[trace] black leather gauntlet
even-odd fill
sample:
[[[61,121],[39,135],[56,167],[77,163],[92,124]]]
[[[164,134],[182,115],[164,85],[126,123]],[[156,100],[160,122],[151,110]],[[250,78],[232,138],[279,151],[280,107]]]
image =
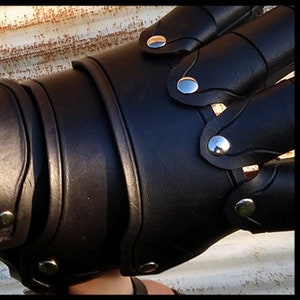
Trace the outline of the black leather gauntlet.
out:
[[[72,70],[20,84],[5,80],[0,81],[1,106],[0,163],[2,175],[0,197],[1,204],[0,255],[23,284],[34,290],[50,293],[59,291],[69,285],[97,275],[105,270],[118,267],[124,276],[160,273],[200,254],[219,239],[241,228],[253,232],[294,230],[294,159],[279,160],[277,156],[294,149],[294,79],[276,82],[294,70],[294,11],[292,7],[279,6],[260,16],[261,7],[210,6],[204,7],[178,7],[168,15],[142,33],[139,40],[93,56],[74,61]],[[258,165],[257,175],[249,178],[242,168],[253,164]],[[216,117],[212,106],[218,102],[227,106],[226,110]]]

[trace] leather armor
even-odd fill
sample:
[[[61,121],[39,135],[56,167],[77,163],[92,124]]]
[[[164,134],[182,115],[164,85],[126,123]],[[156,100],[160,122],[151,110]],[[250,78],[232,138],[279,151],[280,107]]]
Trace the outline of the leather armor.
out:
[[[254,233],[294,229],[294,159],[277,159],[280,155],[294,149],[294,79],[280,80],[294,70],[294,7],[278,6],[262,15],[262,7],[242,6],[178,6],[166,16],[142,32],[139,39],[98,54],[73,61],[73,69],[22,83],[9,80],[0,80],[0,155],[1,178],[0,205],[0,257],[10,267],[11,273],[30,289],[46,293],[60,293],[69,285],[94,277],[111,268],[120,268],[123,275],[139,275],[160,273],[201,254],[217,241],[240,228]],[[249,178],[242,168],[251,165],[258,165],[258,173]],[[215,115],[212,105],[222,103],[227,108],[219,115]]]

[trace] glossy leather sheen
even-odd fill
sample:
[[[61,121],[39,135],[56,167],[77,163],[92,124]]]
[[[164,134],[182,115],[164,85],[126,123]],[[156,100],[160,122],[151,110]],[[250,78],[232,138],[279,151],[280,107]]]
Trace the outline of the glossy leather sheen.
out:
[[[8,264],[15,277],[32,290],[48,293],[63,293],[68,285],[92,278],[109,269],[120,268],[123,275],[138,275],[159,273],[197,256],[223,237],[241,228],[257,232],[252,220],[236,217],[235,206],[243,198],[252,198],[257,208],[252,216],[261,231],[293,229],[293,161],[286,164],[276,160],[276,156],[294,148],[294,122],[293,115],[294,81],[290,80],[271,86],[280,76],[285,75],[293,68],[293,9],[279,6],[273,14],[266,14],[239,27],[223,18],[226,8],[215,7],[217,32],[209,16],[207,24],[199,26],[211,32],[211,38],[221,35],[207,44],[193,41],[195,30],[191,34],[193,42],[185,48],[185,43],[176,45],[169,56],[169,45],[166,53],[145,52],[141,43],[145,37],[101,53],[73,61],[73,69],[20,84],[10,81],[1,81],[0,89],[1,103],[0,167],[7,178],[1,177],[1,212],[8,210],[15,214],[15,222],[1,230],[1,258]],[[209,150],[208,141],[216,135],[222,135],[229,140],[230,147],[225,155],[214,155]],[[183,76],[192,76],[199,82],[199,90],[192,94],[182,94],[177,89],[177,82]],[[258,163],[261,173],[249,181],[241,168],[251,163]],[[217,118],[210,104],[223,102],[229,107]],[[160,34],[177,19],[172,14],[156,29]],[[250,16],[248,7],[236,7],[231,14],[242,12],[240,16]],[[259,31],[272,36],[263,43],[255,32]],[[187,6],[182,17],[195,16]],[[289,209],[280,216],[286,196]],[[285,19],[286,24],[281,33],[277,30]],[[267,209],[278,202],[278,208],[272,211]],[[235,32],[224,33],[231,27]],[[209,11],[205,7],[197,11]],[[174,35],[179,36],[176,29]]]
[[[201,107],[215,103],[220,103],[229,104],[233,101],[237,101],[264,87],[274,83],[286,74],[290,73],[294,67],[294,9],[287,7],[279,6],[260,17],[252,20],[216,39],[204,47],[190,53],[183,58],[180,63],[173,68],[168,78],[168,87],[170,95],[178,102],[188,105]],[[198,82],[199,88],[196,92],[189,94],[183,94],[177,88],[177,82],[184,76],[192,77]],[[210,71],[215,69],[215,73]]]
[[[146,53],[158,55],[168,55],[183,52],[190,52],[201,46],[206,44],[213,39],[222,34],[230,30],[244,22],[262,13],[262,6],[178,6],[165,16],[151,26],[145,29],[141,34],[139,40],[141,50]],[[166,44],[164,47],[154,48],[148,47],[147,42],[150,38],[161,34],[166,40]]]

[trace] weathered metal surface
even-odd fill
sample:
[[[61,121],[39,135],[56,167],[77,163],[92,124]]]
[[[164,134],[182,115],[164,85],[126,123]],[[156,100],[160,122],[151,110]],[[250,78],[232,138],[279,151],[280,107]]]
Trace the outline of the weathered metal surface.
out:
[[[0,77],[13,79],[24,80],[61,71],[71,67],[71,60],[100,52],[138,37],[139,33],[173,8],[172,6],[0,6]]]
[[[6,78],[24,80],[50,74],[71,68],[71,60],[96,53],[137,38],[141,31],[155,22],[175,7],[173,6],[116,6],[0,6],[0,78]],[[275,6],[265,6],[266,11]]]
[[[212,246],[205,252],[199,256],[177,267],[160,274],[153,276],[145,276],[139,278],[150,278],[168,285],[186,294],[224,295],[279,294],[293,295],[295,293],[294,280],[294,269],[295,267],[293,259],[294,255],[294,232],[289,231],[273,233],[253,234],[247,231],[240,230],[233,234],[228,236]]]
[[[294,282],[295,278],[294,249],[294,232],[290,231],[273,233],[253,234],[247,231],[239,231],[221,240],[209,248],[206,252],[195,258],[174,268],[157,275],[140,276],[141,279],[149,278],[165,284],[185,294],[214,295],[255,295],[259,294],[264,295],[294,295],[295,291],[295,287]],[[14,279],[10,277],[9,272],[6,266],[0,262],[0,294],[23,294],[24,286]]]

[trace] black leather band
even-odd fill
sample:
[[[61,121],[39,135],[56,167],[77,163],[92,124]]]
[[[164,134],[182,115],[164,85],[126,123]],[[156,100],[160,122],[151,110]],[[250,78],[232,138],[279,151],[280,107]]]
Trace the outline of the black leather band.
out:
[[[238,228],[251,231],[253,233],[269,232],[291,230],[295,230],[295,198],[294,175],[294,159],[285,159],[283,160],[274,160],[266,164],[260,171],[257,176],[251,180],[244,183],[239,186],[230,193],[225,203],[225,212],[230,222]],[[246,206],[246,201],[250,201],[250,208]],[[241,214],[241,208],[243,211]]]
[[[148,295],[148,292],[146,287],[142,281],[136,277],[131,277],[130,276],[133,287],[134,291],[134,295]]]
[[[182,52],[190,52],[203,45],[206,44],[214,38],[226,32],[239,25],[245,21],[256,16],[262,12],[262,6],[178,6],[168,14],[157,22],[143,31],[139,40],[141,50],[146,53],[157,55],[167,55]],[[163,36],[166,40],[166,44],[162,47],[148,47],[147,41],[156,36]]]
[[[141,215],[142,211],[138,172],[130,139],[118,102],[112,87],[109,82],[103,70],[94,58],[90,57],[86,58],[72,63],[74,68],[84,68],[92,77],[99,90],[108,113],[114,136],[119,152],[119,154],[122,165],[126,183],[129,203],[130,203],[130,213],[132,217],[129,218],[129,226],[130,235],[127,235],[123,240],[124,247],[129,252],[139,233],[142,221]],[[133,264],[131,260],[131,254],[126,252],[122,254],[125,256],[123,263],[129,269],[131,269]]]

